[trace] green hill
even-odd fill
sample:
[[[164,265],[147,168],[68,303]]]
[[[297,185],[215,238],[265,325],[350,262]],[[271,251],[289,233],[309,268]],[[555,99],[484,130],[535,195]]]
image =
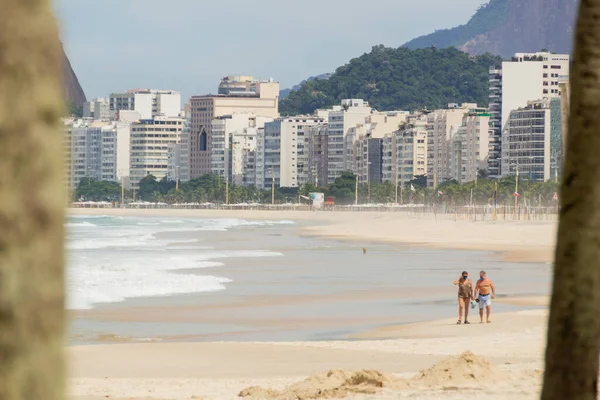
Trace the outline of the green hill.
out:
[[[431,109],[446,107],[448,103],[475,102],[483,106],[488,105],[488,71],[490,66],[500,63],[502,59],[491,55],[471,56],[454,48],[440,49],[432,48],[411,50],[405,47],[394,49],[380,45],[373,47],[371,52],[354,59],[340,68],[326,80],[316,80],[304,83],[298,90],[292,92],[284,99],[280,101],[280,111],[282,115],[309,114],[320,108],[325,108],[339,103],[342,98],[361,98],[367,100],[373,108],[384,111],[394,109],[409,110],[420,109],[424,107]]]

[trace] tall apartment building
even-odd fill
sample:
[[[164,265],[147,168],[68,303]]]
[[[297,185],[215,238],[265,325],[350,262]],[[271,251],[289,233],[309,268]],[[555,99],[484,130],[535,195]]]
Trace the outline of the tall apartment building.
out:
[[[87,102],[85,102],[83,106],[83,118],[87,118],[104,121],[110,121],[110,107],[109,100],[104,98],[97,98]]]
[[[428,136],[428,119],[426,114],[412,114],[407,117],[406,122],[402,123],[397,131],[387,135],[382,139],[381,146],[382,181],[396,183],[396,178],[399,185],[403,186],[416,177],[427,174]]]
[[[185,120],[181,118],[167,117],[161,116],[150,119],[143,119],[138,122],[132,124],[130,140],[131,142],[131,156],[130,176],[131,186],[135,189],[139,189],[139,182],[146,176],[151,174],[159,180],[168,175],[169,163],[169,145],[174,144],[179,144]]]
[[[560,98],[546,99],[528,102],[526,106],[512,111],[505,125],[502,138],[502,176],[513,176],[517,174],[524,179],[541,182],[556,179],[560,174],[562,147],[562,124]]]
[[[436,179],[438,183],[445,179],[450,179],[452,175],[450,168],[450,161],[452,153],[452,145],[454,136],[458,131],[462,124],[463,120],[463,116],[471,110],[476,109],[478,105],[468,103],[460,104],[450,103],[447,109],[436,110],[427,115],[427,121],[428,141],[427,170],[428,186],[433,187],[436,183]]]
[[[492,116],[490,127],[491,146],[490,150],[489,173],[491,177],[499,177],[502,173],[502,136],[504,127],[512,111],[527,106],[527,102],[545,98],[559,98],[561,94],[561,83],[568,81],[570,68],[570,56],[565,54],[553,54],[545,52],[536,53],[516,53],[511,60],[504,61],[501,66],[494,66],[490,68],[490,112]]]
[[[83,178],[89,178],[100,181],[116,181],[120,179],[119,172],[119,154],[128,151],[128,144],[126,130],[120,130],[115,123],[109,123],[98,121],[79,120],[68,122],[65,126],[65,149],[66,183],[69,190],[75,190]]]
[[[181,113],[181,95],[178,91],[166,90],[144,89],[136,89],[121,93],[111,93],[109,101],[110,114],[112,119],[119,119],[118,115],[120,111],[135,111],[139,113],[141,118],[147,120],[158,116],[173,117],[179,117]]]
[[[243,184],[243,169],[242,160],[254,157],[246,152],[256,152],[257,131],[264,127],[265,123],[272,121],[272,118],[257,116],[252,113],[236,113],[216,118],[212,122],[213,142],[211,150],[211,172],[238,184]]]
[[[213,119],[236,113],[252,113],[258,116],[272,118],[278,118],[279,83],[271,81],[253,81],[248,84],[248,91],[232,91],[230,87],[219,89],[229,94],[194,96],[190,99],[190,111],[191,115],[189,149],[189,170],[190,180],[211,172],[212,164],[211,156],[212,142],[212,123]],[[221,86],[229,85],[229,79],[225,82],[221,82]]]
[[[449,167],[450,165],[450,178],[455,180],[462,184],[468,182],[475,181],[478,175],[479,170],[487,170],[488,164],[488,156],[490,147],[489,138],[489,123],[491,115],[484,109],[473,109],[463,116],[462,124],[458,131],[454,136],[452,140]]]
[[[323,123],[308,127],[308,141],[307,145],[308,151],[308,178],[307,182],[318,187],[326,185],[328,180],[328,152],[327,148],[328,144],[328,123]]]
[[[179,148],[179,180],[183,182],[190,180],[190,169],[189,165],[190,159],[190,152],[191,130],[191,118],[190,114],[186,112],[186,115],[181,134],[181,138]]]
[[[328,155],[328,176],[327,183],[330,184],[334,182],[336,178],[340,177],[342,173],[350,168],[346,155],[346,137],[350,129],[365,122],[365,118],[371,114],[372,110],[368,103],[361,99],[343,99],[340,106],[336,106],[329,112],[328,121],[328,143],[327,147]]]
[[[324,118],[319,116],[296,116],[285,118],[279,118],[272,122],[265,124],[264,135],[259,136],[258,143],[259,154],[257,156],[257,182],[260,187],[264,187],[264,182],[272,177],[271,173],[275,173],[276,186],[287,187],[297,187],[309,182],[311,178],[310,157],[310,141],[308,137],[311,127],[324,123]],[[260,165],[260,160],[264,160],[264,165]]]
[[[238,93],[245,93],[252,92],[254,87],[256,86],[252,86],[259,81],[252,76],[244,75],[237,76],[227,76],[221,79],[218,89],[218,95],[228,95]]]

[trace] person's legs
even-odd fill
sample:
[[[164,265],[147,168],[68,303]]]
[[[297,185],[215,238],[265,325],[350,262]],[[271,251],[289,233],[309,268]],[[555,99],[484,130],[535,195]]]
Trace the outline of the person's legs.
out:
[[[466,298],[462,301],[464,302],[465,312],[464,311],[465,317],[465,323],[469,322],[468,321],[468,317],[470,305],[470,299],[468,298]]]
[[[484,302],[483,298],[481,298],[480,296],[479,301],[479,307],[480,323],[483,323],[484,304]]]
[[[458,322],[460,323],[462,319],[463,311],[465,305],[464,303],[464,299],[460,297],[458,299],[459,309],[458,318]]]
[[[487,305],[486,308],[486,317],[487,323],[490,323],[491,321],[490,317],[491,315],[491,305]]]

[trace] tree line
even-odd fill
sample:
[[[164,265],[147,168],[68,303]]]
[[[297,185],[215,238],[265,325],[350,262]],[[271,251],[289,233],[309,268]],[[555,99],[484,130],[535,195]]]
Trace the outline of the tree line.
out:
[[[516,185],[516,177],[509,177],[494,181],[482,175],[477,181],[461,184],[453,180],[443,180],[437,188],[428,187],[426,176],[419,176],[401,186],[391,182],[359,184],[357,192],[356,174],[345,172],[333,184],[322,187],[307,184],[297,188],[289,188],[275,187],[274,197],[276,204],[297,202],[300,196],[307,196],[314,191],[335,198],[335,203],[339,205],[354,204],[358,195],[358,204],[388,204],[397,202],[403,204],[443,204],[453,207],[476,205],[511,205],[514,201]],[[229,204],[250,203],[271,204],[273,194],[271,188],[262,190],[255,187],[242,186],[231,183],[227,186],[223,178],[214,174],[207,174],[189,181],[177,183],[164,177],[160,180],[150,174],[140,181],[138,191],[125,190],[126,201],[138,200],[171,204],[180,203],[227,203],[227,189]],[[558,191],[558,185],[553,182],[536,182],[520,177],[518,191],[521,204],[540,206],[551,206],[556,204],[555,196]],[[120,202],[122,193],[120,182],[98,181],[85,177],[76,188],[76,199],[96,201]]]

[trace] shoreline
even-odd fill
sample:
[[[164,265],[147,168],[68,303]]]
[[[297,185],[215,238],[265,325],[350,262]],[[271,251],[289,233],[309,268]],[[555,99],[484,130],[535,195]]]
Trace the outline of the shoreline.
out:
[[[519,400],[535,399],[539,392],[539,370],[542,366],[548,300],[547,296],[496,298],[497,303],[521,307],[532,310],[493,314],[493,324],[477,324],[476,310],[471,310],[471,325],[456,325],[456,318],[387,325],[351,336],[346,340],[287,342],[149,342],[103,343],[98,345],[70,346],[66,349],[70,369],[69,394],[71,400],[98,400],[102,398],[130,400],[237,399],[240,390],[255,385],[280,390],[311,375],[333,369],[356,370],[372,369],[396,376],[411,377],[422,369],[428,368],[449,356],[469,351],[486,358],[495,366],[504,370],[520,371],[518,381],[503,384],[487,382],[485,395],[481,390],[486,382],[476,382],[450,390],[438,387],[384,391],[374,397],[354,396],[350,398],[388,400],[400,398],[454,400],[481,394],[483,399],[497,400],[509,397]],[[297,235],[354,243],[358,246],[380,243],[426,249],[437,249],[490,252],[492,257],[511,263],[549,263],[553,252],[556,221],[455,221],[451,216],[434,218],[396,213],[362,212],[247,211],[193,210],[77,209],[68,211],[68,215],[99,215],[165,218],[236,218],[250,220],[291,220],[299,223],[294,229]],[[385,292],[371,295],[385,297]],[[127,311],[120,316],[127,320]],[[227,312],[227,303],[221,308]]]
[[[554,246],[558,225],[556,221],[481,221],[455,220],[452,215],[424,216],[398,212],[349,212],[343,211],[329,212],[325,211],[315,212],[306,211],[206,210],[140,209],[76,209],[67,209],[67,215],[101,215],[131,217],[144,217],[236,218],[250,220],[288,220],[296,222],[311,222],[317,225],[298,227],[300,235],[339,241],[393,244],[422,248],[430,248],[472,251],[486,251],[498,254],[499,258],[508,262],[531,263],[552,263],[554,258]],[[462,234],[460,238],[456,237],[456,230],[460,230]]]

